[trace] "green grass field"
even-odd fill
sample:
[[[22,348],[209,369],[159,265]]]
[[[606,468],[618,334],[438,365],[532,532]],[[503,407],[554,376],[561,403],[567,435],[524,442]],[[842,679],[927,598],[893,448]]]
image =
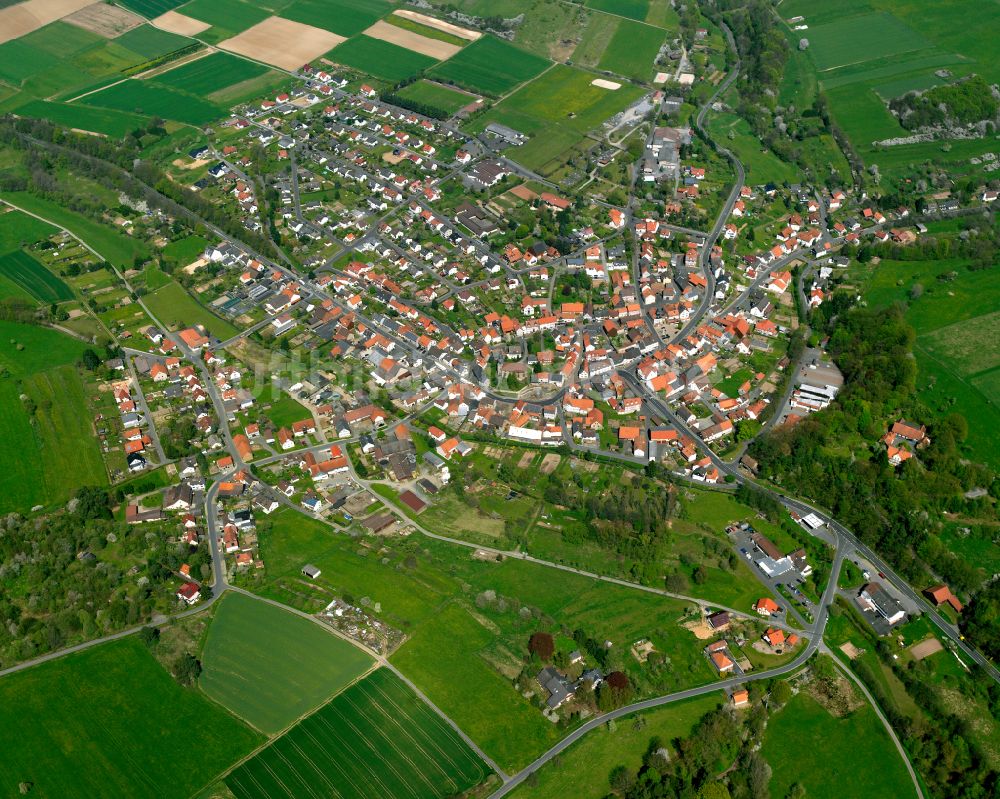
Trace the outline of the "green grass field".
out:
[[[493,634],[464,609],[456,605],[449,605],[420,627],[390,660],[419,687],[504,769],[511,773],[523,767],[557,741],[560,736],[556,728],[534,707],[520,698],[510,683],[477,654],[492,644]]]
[[[202,125],[223,116],[225,112],[221,107],[196,96],[161,86],[154,82],[132,79],[114,85],[83,98],[80,102],[86,105],[111,108],[148,116],[153,115],[193,125]]]
[[[484,36],[466,47],[450,59],[430,70],[428,75],[477,91],[497,96],[510,91],[520,84],[539,75],[550,63],[547,59],[527,52],[513,45],[491,36]]]
[[[90,421],[83,382],[74,365],[86,347],[83,343],[52,330],[10,322],[0,322],[0,363],[10,375],[0,385],[0,512],[25,511],[37,504],[49,505],[63,502],[79,485],[106,485],[107,477]],[[29,413],[29,406],[19,397],[25,394],[34,406],[34,413]]]
[[[585,0],[585,5],[590,8],[640,21],[646,20],[650,4],[649,0]]]
[[[677,623],[684,611],[684,603],[515,560],[492,564],[472,559],[464,549],[422,538],[412,564],[399,552],[389,553],[384,560],[350,538],[292,512],[279,510],[270,516],[260,536],[260,551],[267,568],[262,594],[313,611],[334,596],[366,597],[381,607],[379,617],[410,637],[389,659],[506,770],[517,771],[558,739],[560,732],[514,689],[509,678],[522,668],[519,654],[532,624],[522,622],[510,607],[531,606],[567,630],[582,628],[599,640],[609,639],[621,648],[644,636],[652,639],[659,650],[670,654],[673,669],[655,689],[658,693],[709,681],[713,677],[695,638]],[[313,585],[320,596],[315,603],[303,602],[298,575],[304,562],[316,564],[323,572]],[[474,595],[487,589],[507,598],[507,611],[472,610]],[[637,670],[632,674],[640,685],[644,677]]]
[[[800,693],[769,720],[761,753],[772,767],[771,796],[784,796],[795,781],[805,786],[809,799],[867,799],[872,796],[883,796],[898,799],[915,796],[914,788],[901,758],[871,707],[866,705],[845,718],[836,718],[808,695]]]
[[[676,703],[620,720],[614,733],[605,725],[591,731],[580,741],[561,754],[558,761],[552,761],[536,771],[537,777],[534,785],[521,784],[511,795],[515,799],[548,799],[552,797],[573,797],[577,799],[602,799],[607,796],[607,782],[610,772],[618,765],[623,764],[635,771],[642,765],[642,757],[652,737],[659,737],[664,744],[671,748],[674,740],[688,736],[692,728],[703,715],[717,707],[724,696],[720,692]],[[632,720],[641,717],[646,724],[638,730]]]
[[[209,244],[209,240],[197,235],[191,235],[187,237],[171,242],[163,248],[162,255],[165,261],[181,266],[186,266],[198,258]]]
[[[457,796],[482,782],[491,772],[443,720],[386,669],[380,669],[342,693],[227,776],[225,782],[237,799],[295,799],[306,796],[335,796],[344,799],[368,799],[372,797],[407,797],[411,799],[440,799]]]
[[[106,39],[83,29],[63,22],[56,22],[0,46],[0,79],[22,92],[4,101],[5,108],[14,109],[36,100],[68,100],[86,91],[99,88],[121,78],[123,70],[189,44],[191,40],[145,26],[130,31],[115,39]],[[117,133],[98,128],[97,132]]]
[[[926,39],[890,14],[875,13],[859,15],[809,28],[808,37],[810,43],[808,51],[821,72],[886,56],[892,56],[923,49],[930,45]]]
[[[44,119],[69,127],[103,134],[119,139],[148,122],[148,118],[139,115],[114,110],[93,108],[76,104],[32,100],[18,107],[16,114]]]
[[[26,192],[4,192],[0,197],[55,224],[65,228],[78,236],[113,264],[123,268],[130,268],[136,256],[149,257],[149,247],[142,241],[126,235],[111,227],[86,218],[56,203]]]
[[[384,0],[297,0],[279,13],[281,17],[322,28],[345,37],[354,36],[369,27],[388,12],[392,5]]]
[[[175,34],[144,24],[125,33],[115,39],[115,43],[128,49],[135,53],[148,59],[154,59],[158,57],[175,51],[192,44],[192,40],[186,37]]]
[[[618,17],[607,14],[591,14],[579,42],[573,52],[573,63],[578,66],[595,68],[603,55],[622,20]]]
[[[358,35],[337,46],[327,56],[330,60],[388,81],[399,81],[419,73],[434,65],[436,60],[391,43],[363,35]]]
[[[237,328],[227,321],[216,316],[198,302],[178,283],[171,281],[170,283],[142,298],[153,314],[159,318],[161,322],[172,328],[186,327],[195,324],[203,324],[211,334],[223,340],[231,337],[237,333]]]
[[[257,24],[270,16],[268,12],[243,0],[192,0],[179,11],[185,15],[205,22],[220,30],[219,40],[243,31]]]
[[[593,86],[594,74],[562,65],[556,65],[539,77],[517,90],[472,123],[471,128],[478,132],[491,122],[500,122],[531,136],[531,141],[517,148],[514,158],[529,168],[539,170],[544,174],[560,163],[566,152],[582,141],[585,134],[616,114],[642,95],[643,90],[636,86],[624,85],[616,91]]]
[[[153,80],[156,84],[202,96],[217,92],[231,85],[263,76],[270,71],[265,67],[223,52],[214,52],[202,58],[189,62],[159,75]]]
[[[422,79],[406,86],[398,93],[403,97],[413,101],[437,108],[448,114],[452,114],[474,101],[473,97],[445,86]]]
[[[266,411],[266,415],[276,427],[288,427],[295,422],[311,418],[310,411],[290,395],[283,393],[274,401]]]
[[[231,592],[222,601],[209,630],[202,657],[204,670],[199,684],[206,694],[265,733],[277,733],[339,691],[365,671],[374,661],[359,649],[312,622],[262,601]]]
[[[187,0],[122,0],[121,5],[138,14],[147,18],[153,18],[166,12],[177,8],[182,5]]]
[[[795,182],[799,172],[794,165],[786,163],[769,150],[765,150],[761,142],[754,134],[746,120],[734,114],[726,113],[715,113],[708,116],[708,126],[713,135],[718,137],[720,145],[733,151],[744,164],[749,179],[756,184],[771,182],[779,184],[785,181]]]
[[[0,794],[16,797],[19,782],[32,782],[31,796],[50,799],[137,797],[187,799],[263,741],[261,736],[192,689],[181,688],[134,637],[86,650],[0,679],[0,747]]]
[[[0,274],[19,286],[41,303],[52,303],[73,299],[73,293],[69,286],[28,253],[18,250],[0,256]]]
[[[0,253],[5,253],[44,239],[57,232],[56,228],[27,214],[14,210],[7,210],[7,206],[0,205]]]
[[[850,0],[826,7],[797,0],[786,0],[779,9],[785,20],[802,14],[810,28],[803,32],[785,29],[793,50],[782,86],[780,101],[804,107],[812,102],[819,85],[826,93],[832,115],[868,163],[878,163],[884,176],[905,176],[927,161],[960,174],[970,171],[969,158],[995,149],[995,142],[978,140],[937,141],[875,149],[872,142],[907,134],[885,107],[886,100],[912,89],[924,88],[941,81],[933,72],[945,67],[957,77],[977,73],[992,81],[1000,80],[1000,65],[989,43],[1000,36],[1000,14],[987,12],[973,0],[945,0],[929,3],[912,0]],[[799,53],[795,47],[801,35],[810,40],[809,50]],[[954,25],[956,19],[975,19],[974,25]]]
[[[600,69],[647,82],[653,77],[655,58],[666,37],[665,33],[662,29],[629,20],[622,19],[597,65]]]

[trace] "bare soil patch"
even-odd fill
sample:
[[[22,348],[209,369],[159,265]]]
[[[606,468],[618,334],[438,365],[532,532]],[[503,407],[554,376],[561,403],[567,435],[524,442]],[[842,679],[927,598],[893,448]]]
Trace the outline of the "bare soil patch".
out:
[[[609,90],[616,90],[621,88],[621,83],[600,78],[592,80],[592,85]]]
[[[121,7],[100,2],[96,2],[66,17],[64,21],[106,38],[113,38],[132,29],[141,25],[144,21],[142,17]]]
[[[698,619],[686,622],[681,626],[693,633],[698,640],[706,640],[713,637],[717,634],[707,623],[702,617]]]
[[[935,637],[931,637],[920,642],[910,647],[910,654],[916,660],[921,660],[943,650],[943,646],[939,639]]]
[[[832,681],[811,679],[807,686],[808,693],[815,699],[833,716],[839,718],[845,717],[866,703],[845,677],[839,676]]]
[[[542,461],[540,468],[541,473],[545,475],[551,474],[559,465],[561,458],[558,454],[547,454]]]
[[[266,63],[287,71],[293,71],[321,56],[343,42],[345,38],[316,27],[272,16],[232,38],[219,43],[219,48]]]
[[[849,659],[854,660],[861,656],[864,651],[855,646],[853,643],[848,641],[840,646],[840,649]]]
[[[0,43],[15,39],[46,25],[61,19],[90,5],[94,0],[25,0],[27,1],[0,10]]]
[[[184,158],[177,158],[171,164],[175,166],[187,170],[191,170],[199,168],[211,162],[206,159],[189,160]]]
[[[443,60],[449,58],[461,50],[460,46],[451,43],[423,36],[419,34],[390,24],[381,19],[363,32],[367,36],[387,42],[438,60]]]
[[[418,12],[405,9],[394,11],[395,15],[471,41],[479,39],[483,34],[480,32],[464,28],[459,26]]]
[[[521,469],[525,469],[529,467],[534,457],[534,453],[530,451],[526,451],[521,457],[518,462],[517,468]]]
[[[195,36],[211,27],[209,23],[201,21],[171,10],[150,21],[152,25],[165,31],[185,36]]]

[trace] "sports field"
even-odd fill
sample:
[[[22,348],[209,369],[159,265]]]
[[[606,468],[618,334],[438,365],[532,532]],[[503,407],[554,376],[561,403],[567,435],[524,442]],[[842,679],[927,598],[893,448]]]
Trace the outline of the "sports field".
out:
[[[224,109],[193,95],[161,86],[149,81],[131,79],[111,86],[98,92],[86,96],[80,102],[86,105],[111,108],[149,116],[153,115],[194,125],[203,125],[224,115]]]
[[[155,82],[160,85],[181,90],[201,96],[208,95],[235,84],[265,75],[269,70],[265,67],[223,52],[215,52],[204,57],[187,63],[156,76]]]
[[[874,711],[867,704],[845,717],[837,719],[808,694],[800,693],[769,720],[761,753],[772,768],[771,796],[786,796],[792,783],[801,782],[809,799],[866,799],[875,795],[903,799],[915,796],[914,788],[899,755]]]
[[[351,37],[366,29],[390,10],[391,4],[382,0],[297,0],[279,12],[285,18],[325,29],[344,37]]]
[[[29,254],[20,249],[0,256],[0,274],[15,283],[40,302],[51,303],[73,299],[73,293],[69,286]]]
[[[594,74],[559,64],[508,96],[493,108],[475,120],[470,127],[477,132],[491,122],[500,122],[531,136],[531,141],[517,148],[515,159],[521,164],[546,174],[558,167],[569,151],[582,142],[586,133],[596,128],[644,94],[640,87],[626,84],[614,91],[593,85]]]
[[[19,782],[32,782],[31,796],[71,799],[126,797],[157,799],[184,799],[196,793],[236,760],[248,754],[264,738],[194,690],[181,688],[134,636],[86,650],[0,679],[0,794],[17,797]]]
[[[211,334],[223,340],[231,337],[239,331],[229,322],[216,316],[198,302],[178,283],[171,281],[169,284],[145,296],[143,300],[152,312],[162,323],[174,329],[195,324],[203,324]]]
[[[403,97],[438,109],[445,113],[452,114],[475,101],[476,98],[467,94],[427,80],[419,80],[403,88],[398,94]]]
[[[356,683],[227,776],[224,782],[238,799],[270,799],[333,796],[343,799],[441,799],[462,794],[484,780],[490,771],[448,725],[387,669],[380,669]]]
[[[372,659],[356,647],[325,630],[320,625],[260,600],[230,592],[222,601],[209,630],[202,657],[204,670],[199,683],[205,693],[265,733],[275,734],[340,690],[371,666]]]
[[[547,60],[494,37],[487,35],[472,43],[450,59],[430,70],[429,75],[468,88],[496,96],[509,92],[520,84],[537,76],[551,63]]]
[[[359,35],[342,43],[327,54],[327,58],[337,63],[354,68],[378,78],[393,81],[398,81],[412,76],[434,65],[436,60],[391,43],[363,35]]]

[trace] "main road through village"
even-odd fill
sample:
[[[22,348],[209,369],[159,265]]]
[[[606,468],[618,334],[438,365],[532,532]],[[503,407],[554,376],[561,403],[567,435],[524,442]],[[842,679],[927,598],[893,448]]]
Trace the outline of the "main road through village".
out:
[[[817,652],[827,651],[823,639],[843,560],[856,552],[873,564],[898,591],[923,610],[955,648],[982,667],[994,680],[1000,682],[1000,673],[983,655],[966,644],[956,628],[937,613],[887,564],[830,515],[804,501],[783,495],[743,474],[732,462],[723,461],[671,411],[667,404],[627,371],[618,372],[641,397],[654,413],[689,434],[715,465],[736,483],[750,483],[801,516],[812,513],[819,517],[835,543],[829,580],[810,626],[801,632],[807,643],[797,657],[782,666],[737,678],[718,681],[637,702],[591,718],[517,774],[507,775],[452,721],[382,655],[343,635],[344,639],[365,650],[380,666],[393,670],[469,744],[500,777],[502,784],[490,799],[506,796],[537,770],[593,730],[611,720],[682,700],[788,674],[803,666]],[[744,166],[730,150],[714,145],[732,164],[736,183],[702,245],[699,263],[708,285],[692,318],[672,337],[676,340],[693,330],[713,309],[715,279],[709,256],[745,182]],[[223,552],[219,546],[217,497],[220,477],[206,490],[204,512],[213,562],[213,585],[203,605],[168,617],[175,619],[198,613],[229,590],[244,591],[228,584]],[[198,370],[214,405],[225,447],[238,468],[247,468],[234,445],[223,401],[202,360],[177,336],[171,336],[182,352]],[[722,26],[735,60],[733,66],[714,94],[700,108],[694,124],[708,141],[712,140],[702,124],[710,107],[736,80],[741,66],[730,30]],[[137,632],[142,628],[134,627],[0,670],[1,676]],[[656,588],[582,571],[515,552],[501,552],[505,556],[523,558],[543,566],[561,569],[667,596],[677,596]],[[341,304],[339,298],[329,294],[316,283],[254,251],[247,251],[305,286],[314,295]],[[916,795],[923,799],[922,790],[903,747],[879,708],[874,708],[896,746],[912,778]],[[618,453],[589,450],[566,440],[573,451],[587,450],[603,457],[632,462],[632,458]],[[423,534],[458,545],[471,546],[466,542],[440,536],[405,517]],[[247,250],[247,246],[209,225],[217,236]],[[167,330],[140,298],[138,302],[156,325]],[[408,352],[413,349],[387,331],[381,331]],[[630,221],[636,181],[633,175],[628,214]],[[874,703],[866,688],[849,672],[845,672]],[[718,604],[684,597],[703,606]],[[560,392],[539,402],[554,401],[564,392]],[[80,242],[103,260],[103,256],[83,241]],[[293,608],[285,608],[294,613],[319,621]],[[372,328],[380,328],[370,318],[365,320]],[[52,224],[57,224],[34,213],[24,211]],[[131,289],[123,273],[117,276]],[[732,486],[722,485],[717,490],[732,490]],[[402,516],[404,511],[397,506],[392,510]],[[282,494],[274,497],[290,505]],[[676,474],[678,480],[688,480],[686,475]],[[369,484],[353,475],[358,484]],[[788,257],[771,268],[788,262]],[[327,624],[323,628],[335,633]]]

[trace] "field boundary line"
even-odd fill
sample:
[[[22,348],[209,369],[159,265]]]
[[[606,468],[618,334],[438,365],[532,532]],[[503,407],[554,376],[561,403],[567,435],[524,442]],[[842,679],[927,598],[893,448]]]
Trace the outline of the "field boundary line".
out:
[[[109,84],[93,89],[71,98],[69,98],[62,102],[69,104],[88,96],[102,91],[130,80],[130,77],[126,77]]]
[[[199,796],[217,782],[224,780],[239,767],[283,737],[294,727],[318,712],[335,699],[343,692],[385,665],[376,661],[367,670],[360,674],[316,707],[301,715],[272,736],[257,730],[266,736],[265,741],[242,758],[236,761],[219,774],[214,777],[197,791],[192,794],[192,799]],[[273,601],[247,593],[250,597],[271,603],[288,610],[293,610]],[[258,729],[241,716],[230,709],[226,708],[231,713],[253,729]],[[205,694],[207,698],[225,708],[218,700]],[[240,589],[232,587],[229,589],[244,593]]]

